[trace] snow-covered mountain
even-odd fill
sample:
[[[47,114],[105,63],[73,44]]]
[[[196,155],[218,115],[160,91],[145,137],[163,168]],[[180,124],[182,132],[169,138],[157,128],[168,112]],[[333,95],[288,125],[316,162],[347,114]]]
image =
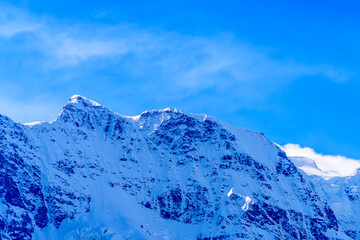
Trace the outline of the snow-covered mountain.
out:
[[[121,116],[95,102],[80,96],[73,96],[65,106],[56,120],[48,123],[19,124],[0,114],[0,239],[202,239],[356,239],[360,237],[356,222],[359,206],[351,211],[346,210],[360,199],[357,189],[358,178],[351,179],[351,183],[338,183],[341,189],[335,194],[324,184],[298,170],[279,147],[269,141],[262,133],[231,126],[207,115],[188,114],[176,109],[168,109],[147,111],[136,117]],[[347,216],[340,216],[345,211]]]
[[[340,225],[346,226],[346,234],[353,239],[360,239],[360,190],[359,186],[360,180],[360,168],[356,175],[348,177],[337,177],[326,180],[318,176],[312,176],[311,182],[316,186],[318,192],[323,198],[327,199],[329,205],[333,211]]]

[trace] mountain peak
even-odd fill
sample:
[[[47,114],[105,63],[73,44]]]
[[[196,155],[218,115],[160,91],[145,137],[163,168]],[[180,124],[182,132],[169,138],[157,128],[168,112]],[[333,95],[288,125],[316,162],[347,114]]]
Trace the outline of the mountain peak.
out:
[[[56,120],[62,120],[66,122],[75,116],[82,116],[85,114],[95,115],[95,113],[99,113],[104,111],[108,109],[102,106],[98,103],[92,100],[80,95],[73,95],[65,105]]]
[[[147,115],[155,114],[170,113],[184,113],[181,109],[170,107],[166,107],[168,108],[159,109],[147,110],[141,113],[142,116]]]
[[[74,95],[69,99],[68,104],[70,103],[74,104],[78,104],[94,106],[101,106],[100,104],[92,100],[80,95]]]

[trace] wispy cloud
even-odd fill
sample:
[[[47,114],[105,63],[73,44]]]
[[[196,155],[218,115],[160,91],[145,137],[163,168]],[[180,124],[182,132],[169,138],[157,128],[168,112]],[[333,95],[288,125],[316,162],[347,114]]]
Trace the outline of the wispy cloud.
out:
[[[286,152],[287,156],[293,161],[295,165],[301,169],[309,175],[317,175],[326,179],[334,177],[342,177],[351,176],[356,174],[358,168],[360,168],[360,160],[353,159],[342,156],[325,155],[316,153],[314,149],[307,147],[302,147],[297,144],[287,144],[283,146],[279,146]]]
[[[159,101],[165,101],[179,100],[209,89],[227,96],[231,95],[237,105],[250,106],[258,105],[259,101],[266,102],[267,97],[285,86],[293,80],[308,76],[320,76],[333,81],[345,81],[348,74],[335,67],[328,65],[311,66],[291,60],[283,60],[275,59],[250,44],[242,42],[230,34],[220,33],[216,36],[192,36],[173,32],[169,32],[152,29],[144,29],[132,24],[124,23],[113,25],[105,25],[85,23],[66,23],[48,16],[38,16],[24,10],[2,4],[0,16],[0,38],[10,41],[14,38],[23,39],[32,51],[36,51],[45,56],[43,60],[37,57],[37,67],[56,72],[58,79],[62,74],[69,77],[69,69],[74,68],[76,73],[80,75],[81,67],[91,62],[99,63],[91,65],[91,72],[101,68],[115,68],[107,71],[109,72],[116,70],[129,79],[126,83],[122,82],[121,87],[136,89],[138,94]],[[67,68],[66,73],[60,71]],[[117,84],[112,89],[118,88]]]
[[[32,33],[37,32],[42,25],[39,21],[27,13],[27,12],[20,9],[9,6],[0,5],[2,9],[0,13],[0,36],[7,38],[10,38],[15,35],[28,32]]]
[[[183,80],[178,84],[191,88],[214,84],[213,75],[231,76],[242,82],[247,82],[255,80],[270,81],[264,79],[273,79],[279,77],[290,77],[320,75],[335,80],[346,77],[344,73],[331,66],[309,66],[292,61],[281,61],[273,59],[244,43],[238,42],[230,35],[224,34],[214,37],[201,37],[189,36],[171,32],[160,32],[147,29],[140,29],[133,25],[125,23],[116,25],[99,25],[95,26],[82,24],[66,25],[53,19],[33,15],[23,10],[13,7],[3,6],[0,15],[0,36],[8,38],[21,34],[33,34],[40,42],[35,46],[58,59],[60,65],[74,65],[92,58],[114,56],[123,56],[131,53],[136,56],[137,61],[146,61],[146,63],[169,68],[172,72],[182,73],[178,76]],[[155,61],[149,63],[150,59]]]

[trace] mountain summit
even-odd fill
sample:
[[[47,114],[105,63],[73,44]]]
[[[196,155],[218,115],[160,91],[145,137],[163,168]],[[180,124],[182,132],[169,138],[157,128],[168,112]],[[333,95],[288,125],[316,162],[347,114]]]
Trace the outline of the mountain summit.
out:
[[[311,182],[308,177],[287,158],[286,154],[259,132],[234,127],[207,115],[191,114],[175,109],[152,110],[135,117],[122,116],[85,97],[75,95],[70,99],[54,122],[24,125],[15,123],[5,116],[0,115],[0,239],[202,239],[355,239],[358,234],[351,224],[347,225],[335,214],[326,194]]]

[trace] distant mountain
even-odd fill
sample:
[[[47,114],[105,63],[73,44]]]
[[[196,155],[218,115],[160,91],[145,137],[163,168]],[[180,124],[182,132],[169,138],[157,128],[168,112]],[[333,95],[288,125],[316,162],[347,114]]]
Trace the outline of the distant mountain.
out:
[[[233,127],[210,116],[185,113],[177,109],[168,109],[147,111],[136,117],[122,116],[82,96],[72,96],[55,121],[48,123],[19,124],[0,114],[0,239],[197,239],[202,240],[219,239],[360,239],[358,215],[359,197],[357,186],[359,180],[356,176],[350,179],[332,179],[340,189],[335,193],[327,181],[308,176],[298,169],[276,145],[272,143],[260,132]]]

